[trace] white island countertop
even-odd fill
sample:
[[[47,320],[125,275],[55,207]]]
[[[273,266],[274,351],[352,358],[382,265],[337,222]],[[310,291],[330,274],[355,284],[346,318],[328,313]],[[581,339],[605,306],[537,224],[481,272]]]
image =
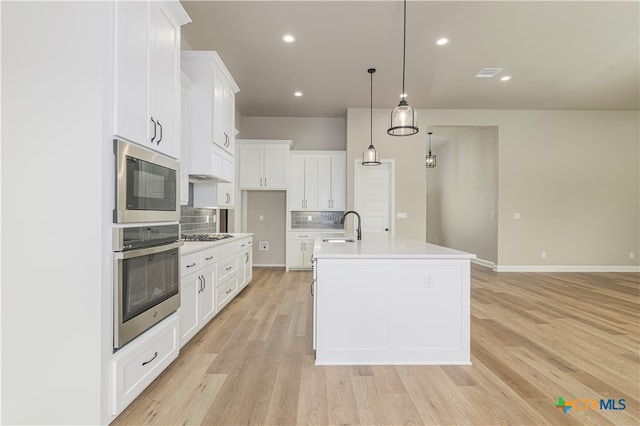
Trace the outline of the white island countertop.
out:
[[[353,242],[324,242],[323,240],[332,236],[320,236],[316,238],[314,246],[313,257],[319,259],[376,259],[466,259],[477,258],[474,254],[416,240],[384,233],[363,234],[361,240],[357,240],[355,235],[348,234],[344,237],[355,241]]]

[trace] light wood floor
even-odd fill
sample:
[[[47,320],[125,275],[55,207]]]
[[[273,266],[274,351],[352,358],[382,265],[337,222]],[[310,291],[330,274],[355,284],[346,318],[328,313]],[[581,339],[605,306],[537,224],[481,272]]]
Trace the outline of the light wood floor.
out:
[[[182,350],[178,359],[111,424],[117,425],[158,424],[290,425],[299,424],[334,425],[466,424],[481,425],[575,425],[639,425],[640,341],[639,329],[640,275],[636,273],[498,273],[472,265],[471,337],[472,366],[315,366],[311,342],[311,272],[289,272],[276,268],[255,268],[253,282]],[[625,399],[625,411],[602,410],[562,412],[553,406],[560,395],[566,399]]]

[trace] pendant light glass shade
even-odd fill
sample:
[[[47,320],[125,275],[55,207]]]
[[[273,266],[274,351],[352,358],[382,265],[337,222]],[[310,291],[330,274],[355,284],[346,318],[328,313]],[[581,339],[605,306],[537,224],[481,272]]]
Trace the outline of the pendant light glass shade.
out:
[[[370,144],[367,150],[363,152],[363,156],[362,163],[363,166],[375,166],[381,164],[379,155],[373,144],[373,116],[372,118],[373,110],[373,75],[376,71],[375,67],[367,70],[371,77],[370,102]]]
[[[428,132],[429,137],[429,141],[428,154],[426,157],[426,168],[435,168],[436,166],[436,156],[431,154],[431,138],[432,132]]]
[[[402,89],[402,98],[398,106],[393,109],[391,113],[391,117],[390,126],[386,133],[392,136],[408,136],[418,133],[419,129],[416,125],[416,113],[413,107],[408,104],[405,98],[405,81],[406,31],[406,0],[404,1],[403,54],[403,66]]]
[[[415,134],[420,130],[416,126],[416,113],[414,108],[412,107],[403,99],[398,106],[393,109],[391,115],[391,126],[388,130],[388,134],[394,136],[406,136]]]

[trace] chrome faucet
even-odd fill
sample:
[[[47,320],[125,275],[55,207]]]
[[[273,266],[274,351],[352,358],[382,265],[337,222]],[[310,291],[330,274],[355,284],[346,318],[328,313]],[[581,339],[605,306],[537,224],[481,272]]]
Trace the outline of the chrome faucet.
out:
[[[359,214],[355,211],[348,211],[346,212],[345,212],[341,220],[341,224],[344,224],[345,218],[349,213],[352,213],[356,215],[358,220],[357,223],[357,230],[356,228],[357,234],[357,240],[361,240],[361,218]]]

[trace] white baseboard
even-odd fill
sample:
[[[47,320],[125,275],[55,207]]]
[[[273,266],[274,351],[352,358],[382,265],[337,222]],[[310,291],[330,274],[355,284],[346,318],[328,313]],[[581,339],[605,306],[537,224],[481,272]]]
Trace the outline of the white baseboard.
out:
[[[472,257],[471,262],[478,265],[496,270],[496,266],[495,263],[487,260],[475,258],[473,258]]]
[[[600,265],[525,265],[521,266],[515,265],[495,265],[497,266],[493,269],[498,272],[640,272],[640,266],[636,266]]]
[[[281,267],[283,268],[287,265],[283,264],[259,264],[253,263],[253,267]]]

